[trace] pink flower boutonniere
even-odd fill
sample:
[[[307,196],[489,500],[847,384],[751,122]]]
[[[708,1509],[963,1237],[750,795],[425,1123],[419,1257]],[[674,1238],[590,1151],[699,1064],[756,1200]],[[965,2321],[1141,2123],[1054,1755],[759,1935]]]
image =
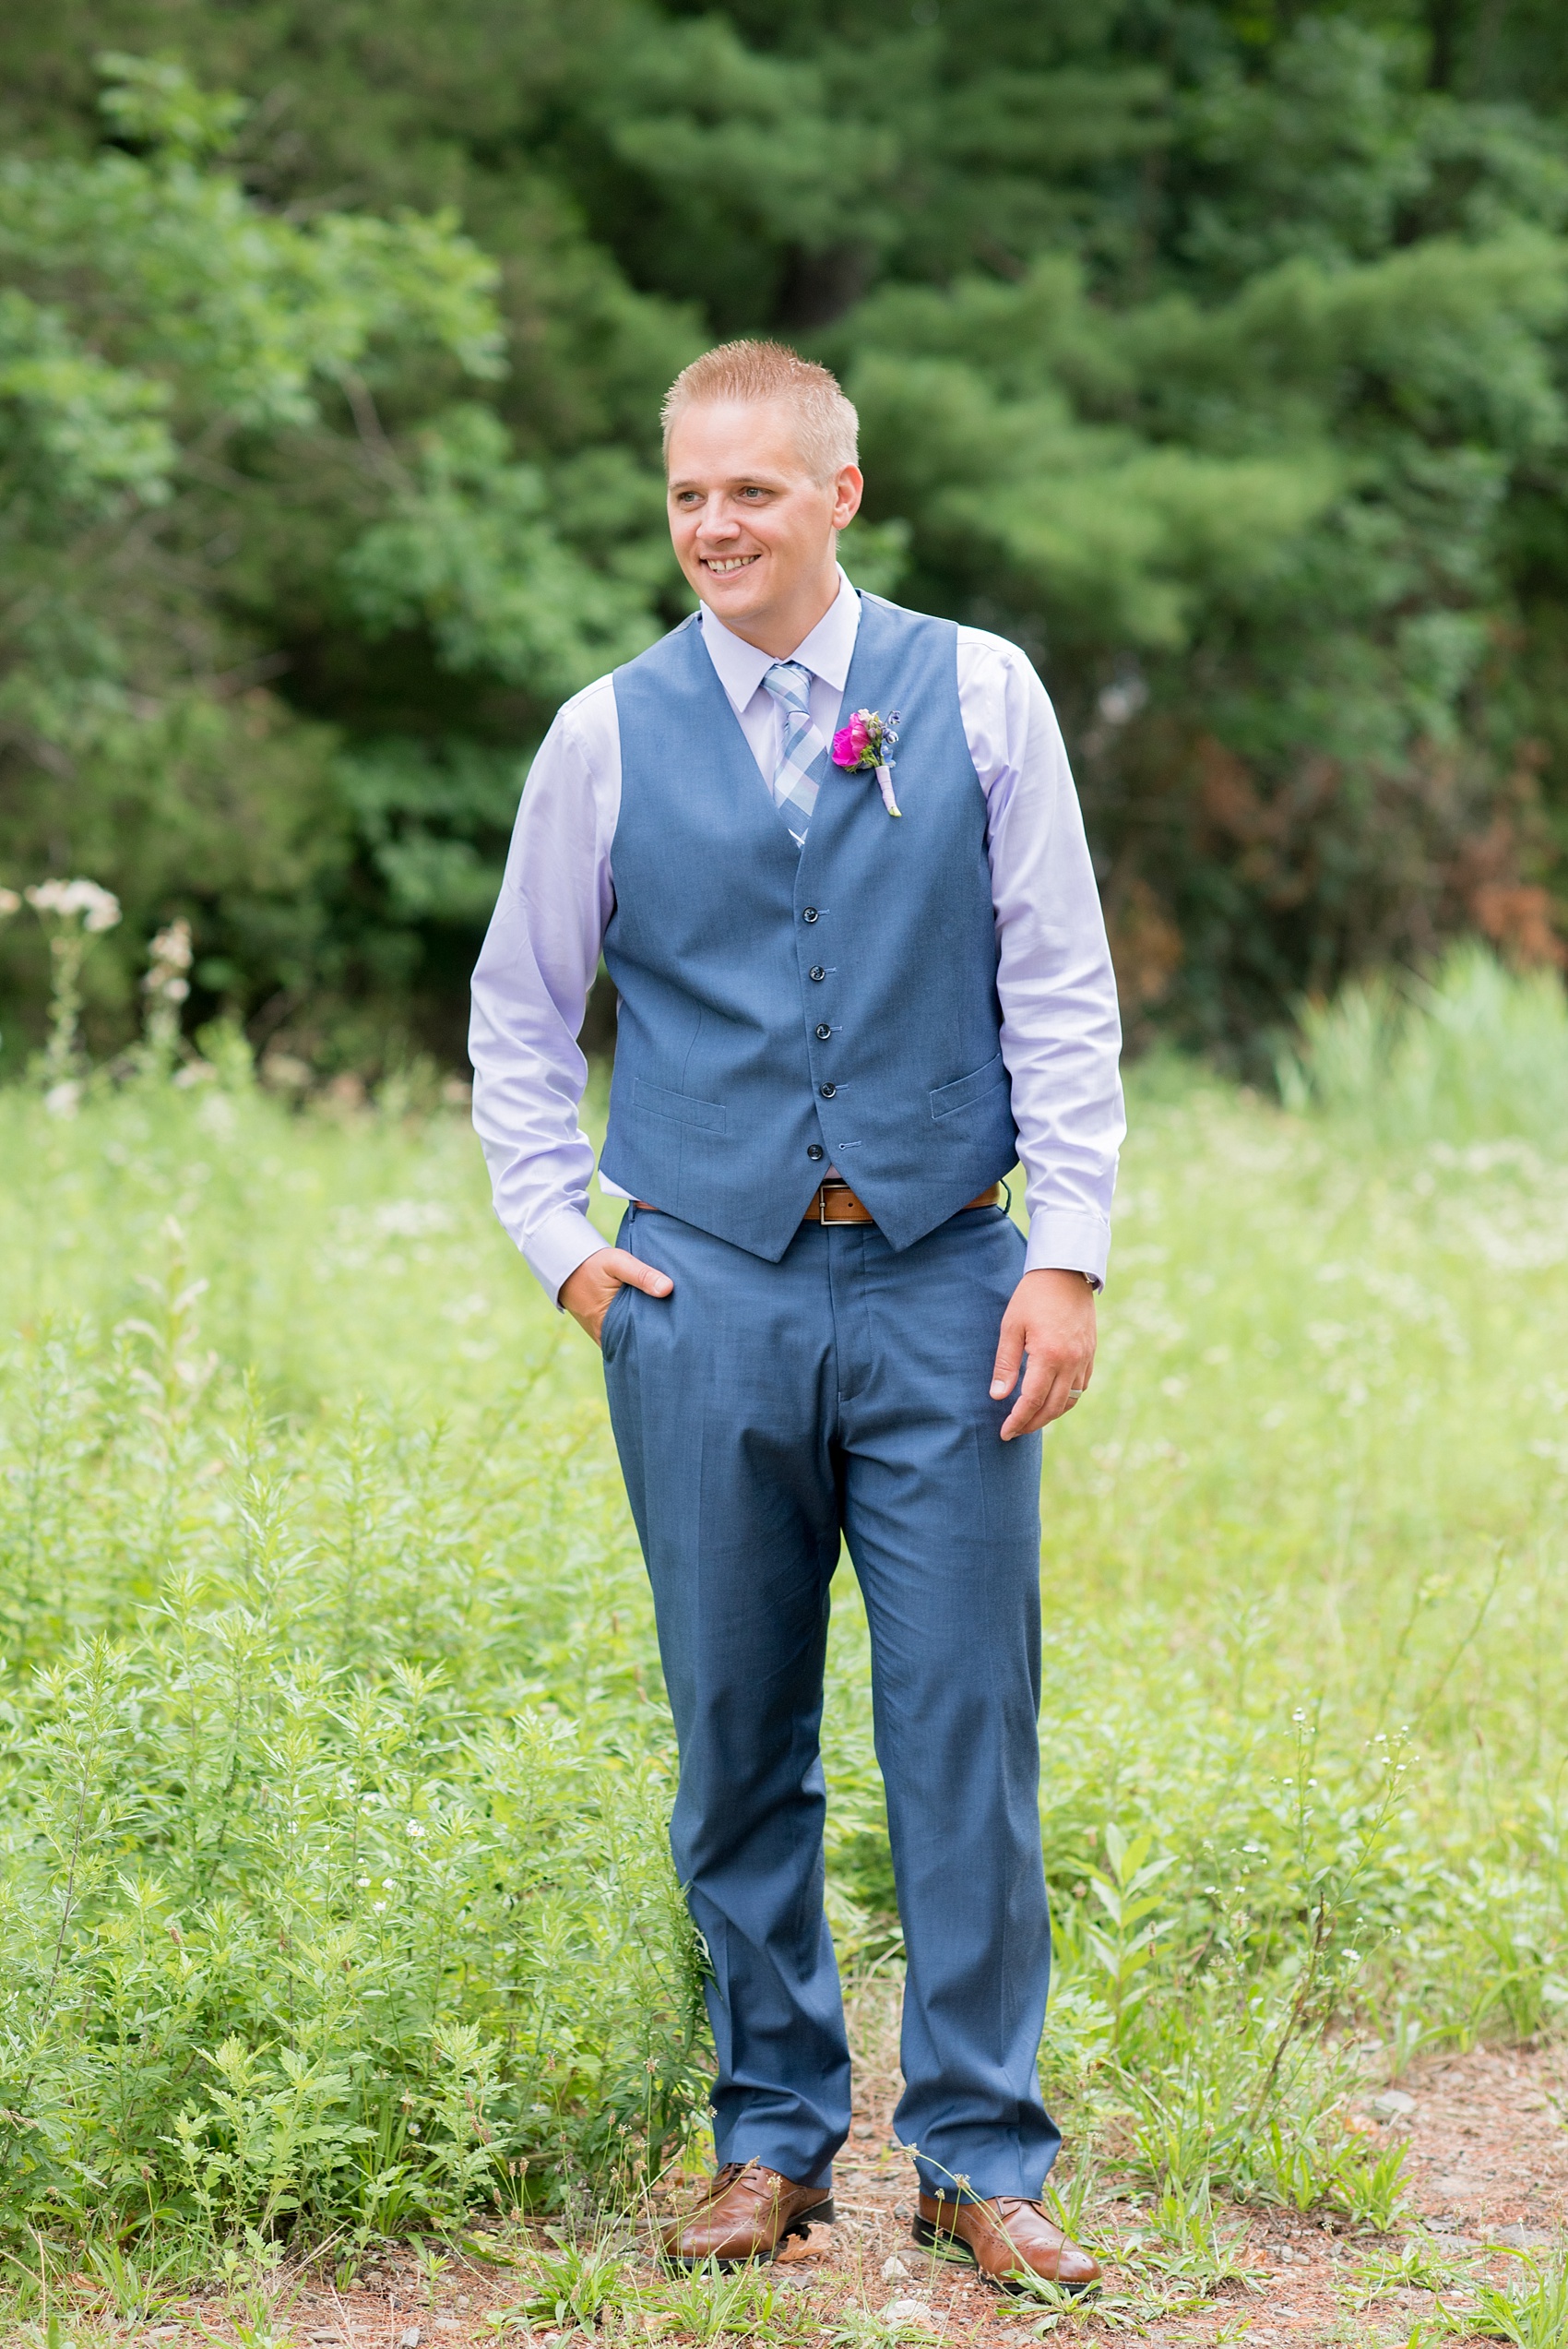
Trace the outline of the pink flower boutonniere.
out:
[[[886,721],[876,712],[862,709],[855,712],[848,724],[835,732],[830,754],[835,766],[849,771],[873,771],[885,805],[892,817],[901,817],[893,790],[891,752],[898,738],[896,729],[898,713],[894,711]]]

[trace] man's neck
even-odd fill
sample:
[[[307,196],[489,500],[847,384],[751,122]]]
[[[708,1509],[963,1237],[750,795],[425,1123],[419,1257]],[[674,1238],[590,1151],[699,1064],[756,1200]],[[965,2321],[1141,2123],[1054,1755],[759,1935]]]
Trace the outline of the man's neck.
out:
[[[729,619],[715,612],[714,616],[730,633],[778,661],[790,658],[832,608],[840,591],[840,577],[835,557],[825,581],[814,581],[810,590],[791,598],[787,604],[739,619]]]

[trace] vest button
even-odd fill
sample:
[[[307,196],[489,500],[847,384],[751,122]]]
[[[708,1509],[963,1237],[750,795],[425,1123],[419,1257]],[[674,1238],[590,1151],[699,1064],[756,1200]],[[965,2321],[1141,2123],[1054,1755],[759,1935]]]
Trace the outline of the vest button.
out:
[[[817,1026],[814,1032],[818,1040],[825,1042],[830,1039],[832,1032],[831,1027],[825,1022]]]
[[[830,1100],[836,1096],[837,1087],[831,1082],[823,1085],[818,1089],[822,1098]]]
[[[814,1143],[807,1146],[807,1158],[814,1163],[820,1162],[826,1154],[822,1145]]]
[[[802,911],[802,920],[808,924],[815,924],[818,919],[818,910],[814,906],[807,906]]]
[[[812,981],[819,983],[825,980],[826,974],[824,966],[814,966],[810,970],[809,976]]]

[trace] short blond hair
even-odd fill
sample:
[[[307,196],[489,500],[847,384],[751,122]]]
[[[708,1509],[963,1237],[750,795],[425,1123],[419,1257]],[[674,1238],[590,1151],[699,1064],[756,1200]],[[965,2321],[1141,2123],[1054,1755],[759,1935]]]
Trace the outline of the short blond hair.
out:
[[[667,463],[673,423],[685,410],[697,404],[776,402],[790,408],[795,417],[800,450],[815,480],[828,483],[844,466],[857,463],[859,415],[831,372],[784,345],[770,340],[737,340],[711,349],[684,368],[671,385],[662,405],[663,447]]]

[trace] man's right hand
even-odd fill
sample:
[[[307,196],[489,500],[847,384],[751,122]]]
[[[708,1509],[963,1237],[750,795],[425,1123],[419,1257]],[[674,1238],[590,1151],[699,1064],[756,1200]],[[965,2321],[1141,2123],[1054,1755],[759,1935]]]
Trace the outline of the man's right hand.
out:
[[[674,1284],[668,1275],[618,1247],[605,1247],[588,1258],[563,1283],[557,1301],[599,1344],[601,1327],[610,1304],[620,1288],[630,1284],[657,1298],[670,1295]]]

